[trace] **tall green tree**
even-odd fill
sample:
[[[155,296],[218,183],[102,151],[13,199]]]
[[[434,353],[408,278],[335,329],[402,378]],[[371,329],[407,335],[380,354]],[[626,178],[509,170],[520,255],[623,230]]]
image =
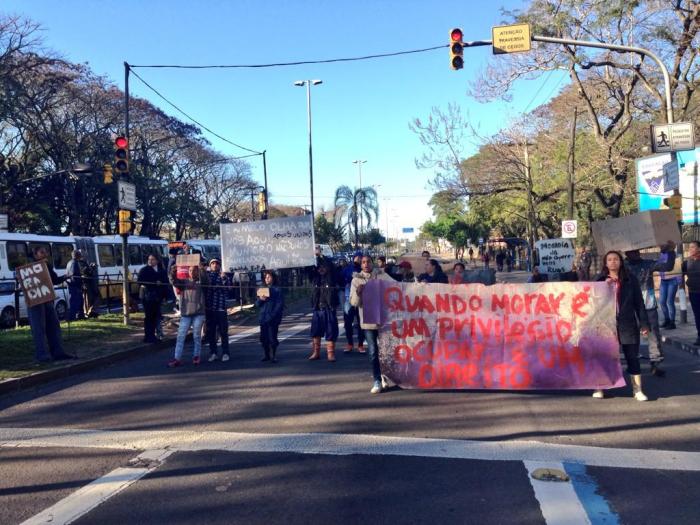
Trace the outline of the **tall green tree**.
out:
[[[377,194],[375,189],[371,187],[367,187],[352,189],[346,185],[342,185],[337,188],[335,192],[334,204],[335,210],[335,220],[336,224],[343,224],[347,225],[348,229],[354,233],[354,242],[356,249],[359,245],[359,231],[358,224],[362,216],[367,229],[371,228],[373,219],[377,221],[379,208]]]

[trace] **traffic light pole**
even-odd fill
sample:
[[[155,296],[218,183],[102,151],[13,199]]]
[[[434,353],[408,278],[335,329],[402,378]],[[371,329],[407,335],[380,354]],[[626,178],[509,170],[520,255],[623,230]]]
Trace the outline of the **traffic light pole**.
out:
[[[264,178],[264,204],[265,208],[262,219],[268,219],[269,215],[268,196],[268,183],[266,161],[266,149],[262,153],[263,160]]]
[[[123,325],[129,325],[129,280],[128,257],[128,233],[122,235],[122,269],[123,277],[122,290],[123,312]],[[125,87],[124,94],[125,98],[124,105],[124,130],[127,141],[127,159],[129,158],[128,151],[130,140],[130,100],[129,81],[130,67],[128,62],[124,61]]]

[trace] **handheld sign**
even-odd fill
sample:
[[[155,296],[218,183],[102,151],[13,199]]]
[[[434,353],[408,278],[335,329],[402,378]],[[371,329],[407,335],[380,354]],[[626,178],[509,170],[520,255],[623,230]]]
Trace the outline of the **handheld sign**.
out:
[[[262,298],[269,298],[270,296],[270,289],[267,287],[262,287],[257,289],[257,297]]]
[[[567,239],[547,239],[536,241],[535,246],[538,251],[539,257],[539,268],[542,273],[555,273],[571,271],[575,256],[575,251],[572,240]]]
[[[625,251],[648,248],[664,244],[670,240],[679,244],[681,240],[675,210],[651,210],[619,218],[596,221],[590,224],[599,255],[604,254],[611,250]]]
[[[189,279],[189,267],[198,267],[200,264],[201,258],[200,254],[181,254],[176,256],[177,276],[178,279]]]
[[[56,297],[48,267],[44,261],[39,261],[26,265],[17,267],[16,271],[22,290],[23,290],[26,303],[29,308],[42,304],[54,301]]]

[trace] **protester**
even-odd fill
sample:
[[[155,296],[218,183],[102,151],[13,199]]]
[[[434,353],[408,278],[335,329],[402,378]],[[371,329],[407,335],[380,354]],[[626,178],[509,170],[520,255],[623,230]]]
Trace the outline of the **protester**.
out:
[[[426,260],[425,273],[419,275],[418,280],[419,282],[428,283],[439,283],[448,284],[448,277],[443,271],[437,260],[433,259]]]
[[[421,257],[427,260],[429,260],[431,257],[431,255],[429,251],[425,250],[421,252]]]
[[[72,255],[72,259],[68,262],[65,275],[69,293],[69,313],[68,318],[70,321],[85,318],[83,310],[83,280],[81,272],[81,265],[82,253],[78,250],[73,250]]]
[[[583,247],[582,251],[579,257],[578,272],[579,270],[579,281],[590,281],[590,269],[592,264],[593,258],[590,252],[587,247]]]
[[[369,281],[374,279],[391,280],[381,269],[373,269],[372,257],[365,255],[361,261],[361,271],[354,274],[351,286],[351,291],[350,300],[351,304],[359,309],[361,327],[367,342],[368,353],[372,368],[373,385],[370,391],[373,394],[381,393],[383,387],[378,348],[378,325],[374,324],[365,323],[363,319],[363,311],[362,294],[365,286]]]
[[[207,275],[210,284],[206,289],[206,334],[210,352],[208,361],[213,362],[219,358],[217,351],[217,340],[221,339],[221,359],[224,363],[230,359],[229,347],[228,318],[226,303],[229,293],[233,286],[232,273],[221,273],[221,263],[219,259],[213,257],[209,262],[209,268]]]
[[[621,253],[616,251],[609,251],[603,259],[604,265],[601,274],[597,277],[596,281],[604,281],[615,287],[617,331],[618,339],[625,357],[632,384],[634,398],[638,401],[648,401],[642,390],[641,368],[639,360],[640,332],[645,335],[649,332],[647,314],[640,286],[634,274],[628,271],[623,262],[623,257]],[[596,390],[593,394],[593,398],[604,398],[603,390]]]
[[[377,267],[382,270],[386,272],[387,261],[385,256],[382,255],[377,257]]]
[[[456,262],[453,267],[453,274],[450,280],[450,284],[464,284],[464,279],[465,265],[460,262]]]
[[[648,349],[652,375],[663,377],[666,372],[659,367],[664,358],[663,351],[663,345],[659,323],[656,297],[655,294],[653,273],[672,270],[675,263],[675,245],[674,241],[669,241],[660,247],[661,254],[665,256],[657,261],[642,259],[639,250],[632,250],[625,252],[626,257],[625,264],[627,270],[635,276],[641,288],[650,330],[648,338]]]
[[[402,261],[398,264],[399,272],[397,276],[396,275],[396,279],[400,282],[415,282],[415,277],[412,271],[412,266],[410,262],[406,261]]]
[[[539,283],[548,282],[548,274],[541,274],[538,266],[534,266],[531,275],[528,279],[527,283]]]
[[[338,295],[331,271],[326,263],[322,263],[317,268],[316,274],[312,283],[312,316],[310,333],[312,340],[312,352],[308,358],[310,360],[316,360],[320,359],[321,337],[326,339],[327,359],[332,362],[336,361],[335,354],[335,346],[339,333],[336,311],[338,304]]]
[[[60,325],[53,300],[45,303],[26,308],[35,347],[35,361],[44,362],[55,360],[74,359],[75,357],[64,352]],[[32,252],[33,260],[37,262],[42,261],[46,263],[53,286],[60,284],[66,280],[66,276],[58,277],[48,257],[48,250],[42,246],[35,246]],[[19,272],[16,276],[19,280]]]
[[[258,293],[256,305],[259,309],[260,339],[264,352],[263,362],[271,361],[273,363],[277,363],[276,354],[279,345],[278,336],[278,332],[282,317],[284,306],[284,298],[281,290],[277,285],[277,276],[271,271],[264,271],[264,284],[268,293]]]
[[[144,337],[143,341],[146,343],[158,343],[156,335],[157,326],[160,320],[160,312],[163,298],[169,283],[166,273],[159,265],[159,257],[155,254],[149,254],[146,265],[138,272],[137,280],[140,290],[139,294],[143,305],[144,315]]]
[[[676,268],[677,260],[675,261],[673,269],[669,271],[663,271],[659,272],[660,282],[659,300],[664,320],[660,328],[669,329],[676,329],[675,319],[676,313],[675,301],[677,292],[682,280],[680,273]],[[657,263],[667,263],[670,254],[662,252],[659,256]]]
[[[360,262],[362,254],[358,251],[356,251],[353,258],[353,263],[344,269],[341,283],[344,289],[344,300],[342,304],[345,334],[347,343],[344,353],[350,353],[354,348],[354,338],[355,326],[357,326],[357,335],[358,345],[357,350],[361,353],[365,352],[363,332],[360,327],[359,318],[359,310],[350,304],[350,291],[353,275],[361,270]]]
[[[171,270],[171,283],[176,287],[179,294],[181,315],[174,356],[168,363],[170,368],[180,366],[187,332],[192,326],[193,336],[193,362],[195,366],[200,364],[200,359],[202,340],[202,327],[205,321],[206,303],[206,296],[204,286],[209,284],[207,273],[201,267],[193,266],[189,268],[189,279],[181,279],[177,277],[177,266],[173,266]]]
[[[694,343],[695,346],[700,346],[700,242],[696,241],[692,241],[689,246],[689,256],[682,264],[682,271],[684,280],[695,321],[697,338]]]

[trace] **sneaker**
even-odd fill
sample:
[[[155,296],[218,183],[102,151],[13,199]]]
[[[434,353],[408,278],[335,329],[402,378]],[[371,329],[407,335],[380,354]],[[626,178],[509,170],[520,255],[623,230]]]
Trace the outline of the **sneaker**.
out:
[[[176,359],[170,359],[172,360],[168,361],[167,365],[169,368],[173,368],[181,366],[182,362],[180,360]]]
[[[349,344],[347,344],[345,350],[344,348],[344,353],[348,353],[352,352],[353,348],[353,345]]]
[[[358,348],[358,352],[363,354],[366,353],[366,349],[365,349],[364,345],[359,345]]]
[[[635,400],[643,402],[646,401],[648,401],[648,397],[641,391],[639,391],[634,394],[634,396]]]
[[[218,357],[216,353],[211,353],[207,361],[210,362],[210,363],[215,361],[219,358]]]
[[[226,362],[230,360],[230,358],[229,354],[223,354],[221,358],[222,362]]]
[[[377,394],[382,392],[382,386],[380,381],[375,381],[370,391],[371,394]]]
[[[602,390],[595,390],[592,395],[593,398],[598,399],[604,399],[604,391]]]
[[[194,356],[193,359],[192,363],[196,366],[200,364],[201,360],[200,356]]]

